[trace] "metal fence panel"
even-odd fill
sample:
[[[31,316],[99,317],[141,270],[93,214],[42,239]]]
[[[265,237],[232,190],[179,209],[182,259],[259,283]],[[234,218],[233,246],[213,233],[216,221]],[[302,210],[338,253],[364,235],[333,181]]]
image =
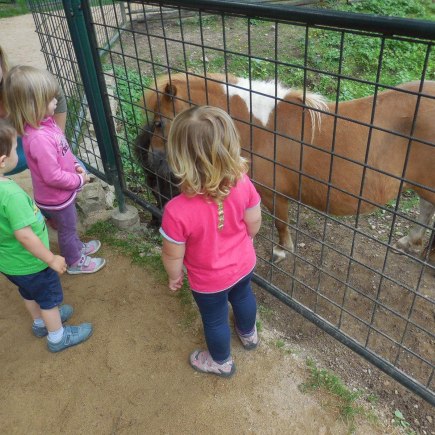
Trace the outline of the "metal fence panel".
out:
[[[263,225],[256,242],[257,256],[256,281],[271,293],[430,402],[434,403],[434,340],[435,262],[433,220],[435,197],[435,160],[433,116],[435,105],[435,23],[278,6],[221,1],[111,2],[93,2],[89,29],[94,35],[111,106],[109,114],[116,137],[114,143],[121,166],[124,193],[159,217],[162,205],[178,190],[170,182],[164,162],[155,163],[160,154],[158,135],[164,140],[173,114],[192,104],[218,104],[231,114],[241,133],[243,150],[251,161],[250,174],[263,198]],[[62,9],[53,10],[53,2],[34,2],[34,14],[48,64],[60,78],[70,98],[82,108],[81,84]],[[85,127],[72,129],[81,157],[98,172],[103,172],[94,148],[83,141]]]

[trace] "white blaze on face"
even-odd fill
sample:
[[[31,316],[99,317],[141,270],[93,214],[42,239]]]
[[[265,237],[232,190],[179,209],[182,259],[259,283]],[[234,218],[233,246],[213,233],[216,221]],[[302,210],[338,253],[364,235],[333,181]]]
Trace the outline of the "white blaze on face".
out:
[[[259,119],[263,126],[266,126],[269,119],[270,115],[275,108],[276,103],[275,101],[276,97],[282,99],[290,92],[290,89],[282,87],[279,83],[276,87],[275,82],[253,81],[249,81],[249,79],[239,78],[236,84],[237,88],[230,84],[222,84],[224,92],[228,92],[230,98],[237,95],[244,101],[249,111],[252,99],[252,103],[251,112],[255,118]]]

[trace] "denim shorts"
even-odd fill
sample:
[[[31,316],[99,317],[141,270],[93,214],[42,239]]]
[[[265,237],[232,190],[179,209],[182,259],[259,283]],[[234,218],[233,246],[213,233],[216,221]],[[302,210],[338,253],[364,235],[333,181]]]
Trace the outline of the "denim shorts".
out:
[[[18,289],[22,297],[26,300],[34,301],[44,310],[49,310],[59,305],[63,300],[63,292],[59,276],[52,268],[47,268],[37,273],[25,275],[12,275],[4,274],[11,282],[18,286]]]

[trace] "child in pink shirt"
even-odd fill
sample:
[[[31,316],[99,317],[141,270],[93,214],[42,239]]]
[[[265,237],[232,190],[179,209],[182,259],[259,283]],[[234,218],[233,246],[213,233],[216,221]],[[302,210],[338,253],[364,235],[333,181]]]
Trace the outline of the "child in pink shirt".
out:
[[[239,136],[229,115],[219,108],[208,106],[189,108],[174,119],[168,138],[168,162],[174,174],[180,181],[181,194],[169,201],[165,207],[160,231],[163,236],[162,260],[169,277],[169,288],[176,292],[183,284],[183,263],[186,268],[189,283],[202,318],[208,350],[196,350],[190,356],[190,363],[195,370],[227,377],[234,373],[235,367],[230,351],[230,330],[228,316],[228,300],[232,305],[237,333],[245,349],[254,349],[258,343],[256,324],[256,301],[251,286],[251,278],[256,261],[253,240],[261,225],[260,197],[246,174],[248,168],[246,161],[240,154]]]
[[[43,211],[55,222],[58,232],[59,248],[67,263],[67,273],[72,274],[95,273],[105,265],[105,260],[101,258],[93,258],[89,256],[97,252],[102,244],[97,239],[83,244],[77,233],[77,214],[75,206],[76,194],[89,179],[85,171],[76,160],[62,131],[54,120],[53,115],[57,105],[58,84],[54,77],[47,71],[37,69],[30,66],[14,66],[6,76],[4,86],[5,105],[11,121],[19,134],[22,135],[24,152],[31,173],[35,203]]]

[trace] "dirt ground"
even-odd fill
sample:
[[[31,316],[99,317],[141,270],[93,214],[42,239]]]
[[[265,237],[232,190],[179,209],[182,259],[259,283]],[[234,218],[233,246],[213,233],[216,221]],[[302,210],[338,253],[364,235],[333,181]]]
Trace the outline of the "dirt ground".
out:
[[[245,352],[234,336],[232,349],[238,370],[232,379],[223,379],[194,372],[186,361],[190,351],[204,345],[200,328],[183,328],[183,312],[179,299],[173,296],[153,271],[133,265],[129,258],[118,254],[104,245],[101,253],[108,261],[107,267],[97,274],[88,276],[62,276],[66,302],[74,306],[75,312],[70,324],[88,321],[93,323],[96,332],[87,343],[58,354],[49,354],[43,340],[34,338],[31,333],[31,324],[17,291],[4,277],[0,277],[0,296],[3,302],[0,307],[0,432],[8,434],[79,433],[126,434],[234,433],[279,434],[346,434],[351,430],[326,394],[301,393],[298,387],[309,375],[304,363],[307,357],[313,357],[321,367],[331,367],[353,388],[372,392],[382,400],[373,408],[379,420],[371,424],[368,419],[357,419],[355,432],[359,434],[385,434],[401,432],[390,422],[395,409],[400,409],[414,428],[424,434],[434,434],[432,408],[298,315],[290,312],[262,290],[256,288],[257,298],[262,305],[272,309],[273,314],[263,318],[262,345],[254,352]],[[12,63],[23,63],[44,66],[31,15],[0,20],[0,43],[10,55]],[[15,179],[29,190],[29,176],[26,171]],[[276,346],[277,339],[284,340],[291,352],[286,352]]]

